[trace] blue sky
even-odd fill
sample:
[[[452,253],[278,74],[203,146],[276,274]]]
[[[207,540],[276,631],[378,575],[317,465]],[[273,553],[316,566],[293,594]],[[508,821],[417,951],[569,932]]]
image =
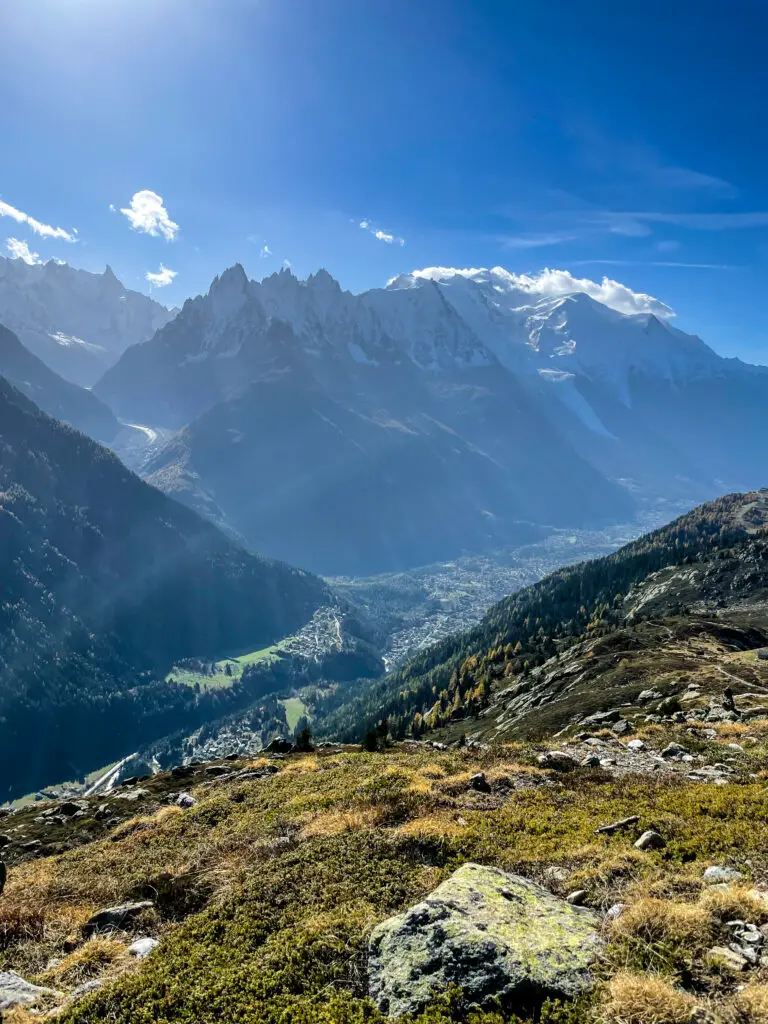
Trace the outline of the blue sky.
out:
[[[763,300],[768,259],[768,205],[765,44],[768,8],[762,1],[633,3],[458,0],[4,0],[0,12],[0,201],[39,223],[0,216],[0,250],[15,237],[36,253],[98,271],[108,262],[127,285],[148,291],[147,272],[176,271],[170,284],[152,291],[169,305],[206,289],[214,273],[239,260],[254,278],[278,269],[287,258],[300,277],[324,265],[348,288],[360,290],[417,267],[502,265],[517,273],[557,267],[599,281],[604,274],[660,299],[676,310],[678,327],[696,331],[723,353],[768,363],[768,333]],[[76,242],[39,231],[45,225],[63,228]],[[161,210],[146,195],[131,207],[132,196],[148,192],[163,198]]]

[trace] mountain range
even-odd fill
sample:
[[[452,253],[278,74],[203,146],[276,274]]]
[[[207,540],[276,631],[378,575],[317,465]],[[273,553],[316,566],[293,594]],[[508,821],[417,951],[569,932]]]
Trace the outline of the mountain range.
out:
[[[503,268],[469,271],[433,268],[394,278],[385,288],[352,295],[323,270],[301,282],[287,269],[255,283],[238,264],[215,279],[208,293],[193,299],[148,341],[128,349],[93,389],[123,419],[179,431],[143,467],[151,482],[234,531],[255,548],[324,573],[364,574],[401,568],[528,539],[537,527],[591,526],[632,516],[638,501],[674,499],[701,500],[730,489],[746,489],[762,484],[768,464],[761,440],[768,426],[768,370],[720,357],[700,339],[674,328],[665,312],[622,313],[584,293],[543,294]]]
[[[317,608],[330,602],[328,588],[318,577],[242,550],[206,521],[140,480],[111,453],[79,432],[50,418],[0,377],[0,577],[4,583],[0,608],[0,772],[5,789],[16,796],[57,778],[70,778],[129,754],[138,742],[213,715],[213,706],[227,706],[242,697],[236,686],[226,693],[197,695],[192,687],[165,681],[176,660],[192,656],[206,658],[263,648],[307,624]]]
[[[144,294],[125,288],[108,265],[103,274],[95,274],[52,260],[43,263],[29,264],[23,260],[0,257],[0,322],[17,335],[26,347],[66,380],[84,387],[91,387],[108,367],[112,365],[128,346],[149,339],[174,313]]]

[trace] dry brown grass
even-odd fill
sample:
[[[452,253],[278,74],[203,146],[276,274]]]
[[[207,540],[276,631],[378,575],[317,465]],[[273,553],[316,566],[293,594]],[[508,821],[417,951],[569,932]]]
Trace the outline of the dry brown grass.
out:
[[[371,805],[335,811],[320,812],[314,815],[301,830],[299,834],[299,839],[307,839],[316,837],[337,835],[347,832],[368,828],[374,828],[384,823],[389,815],[386,807]]]
[[[648,943],[667,942],[684,943],[689,946],[700,947],[711,937],[712,931],[711,915],[707,907],[697,904],[688,904],[650,898],[642,898],[628,907],[612,924],[611,931],[616,937],[640,939]]]
[[[466,818],[463,825],[457,819],[458,815],[454,811],[446,810],[433,813],[408,821],[397,827],[396,831],[402,835],[435,839],[446,837],[453,838],[463,836],[467,831]]]
[[[125,943],[110,938],[95,936],[86,942],[78,949],[68,955],[57,965],[41,973],[39,978],[43,984],[58,988],[69,988],[108,972],[113,973],[116,968],[123,967],[132,962]]]
[[[691,996],[680,991],[659,977],[635,974],[623,971],[615,975],[606,986],[606,998],[600,1010],[600,1019],[606,1024],[692,1024],[698,1002]]]
[[[742,919],[757,923],[768,921],[768,902],[756,890],[743,886],[734,885],[724,889],[713,888],[705,890],[700,897],[699,903],[711,916],[724,920]]]
[[[294,761],[286,765],[281,769],[284,774],[289,775],[318,772],[324,769],[319,757],[315,756],[306,756],[299,760]],[[253,763],[255,767],[262,767],[270,762],[262,760],[261,763],[255,762]]]
[[[768,985],[755,984],[746,987],[736,995],[729,1008],[731,1012],[727,1017],[729,1024],[732,1020],[734,1024],[768,1024]]]

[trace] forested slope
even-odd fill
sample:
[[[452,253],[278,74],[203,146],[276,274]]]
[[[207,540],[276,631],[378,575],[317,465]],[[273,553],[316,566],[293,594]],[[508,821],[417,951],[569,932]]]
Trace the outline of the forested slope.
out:
[[[162,680],[176,659],[191,655],[214,657],[239,649],[257,649],[297,630],[327,598],[327,588],[317,577],[244,551],[194,513],[153,489],[125,468],[112,453],[46,415],[0,377],[0,701],[0,776],[12,792],[70,776],[126,753],[132,743],[181,724],[185,715],[194,715],[195,693],[187,687],[170,686]]]

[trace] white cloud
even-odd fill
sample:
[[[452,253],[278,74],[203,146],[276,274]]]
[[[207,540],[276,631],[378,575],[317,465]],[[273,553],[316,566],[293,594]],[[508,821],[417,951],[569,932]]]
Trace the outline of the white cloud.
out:
[[[110,212],[117,212],[116,209],[115,205],[112,203],[111,204],[110,202],[109,207]]]
[[[666,319],[675,315],[672,309],[655,297],[634,291],[624,284],[604,276],[599,283],[586,278],[576,278],[569,271],[545,268],[536,275],[514,274],[500,267],[489,270],[482,268],[461,269],[433,267],[415,271],[412,276],[436,280],[445,280],[457,276],[472,278],[490,275],[508,287],[537,296],[556,296],[577,293],[583,293],[619,312],[626,314],[651,313]]]
[[[38,264],[42,262],[38,253],[32,252],[27,242],[13,237],[9,237],[6,242],[6,248],[11,259],[20,259],[30,265]]]
[[[146,280],[152,285],[158,287],[164,287],[172,283],[177,274],[177,272],[166,267],[161,263],[158,271],[154,272],[148,271],[145,276]]]
[[[272,252],[269,248],[267,243],[265,242],[260,252],[260,258],[264,259],[268,258],[272,256]]]
[[[679,241],[671,239],[659,241],[656,245],[656,249],[661,252],[669,252],[677,250],[680,246]]]
[[[44,224],[0,199],[0,217],[9,217],[21,224],[26,224],[37,234],[44,237],[63,240],[72,243],[77,241],[76,237],[77,231],[68,232],[62,228]]]
[[[388,244],[396,244],[402,247],[405,245],[405,239],[394,234],[377,228],[373,222],[369,218],[365,218],[359,222],[359,228],[369,231],[377,240],[382,241]]]
[[[164,206],[163,198],[151,190],[143,190],[134,194],[127,208],[121,208],[120,212],[128,218],[133,229],[153,236],[162,235],[167,241],[172,241],[178,232],[179,225],[171,220]]]
[[[405,240],[401,237],[394,236],[393,234],[385,232],[381,230],[372,231],[375,238],[388,244],[397,244],[401,246],[405,246]]]

